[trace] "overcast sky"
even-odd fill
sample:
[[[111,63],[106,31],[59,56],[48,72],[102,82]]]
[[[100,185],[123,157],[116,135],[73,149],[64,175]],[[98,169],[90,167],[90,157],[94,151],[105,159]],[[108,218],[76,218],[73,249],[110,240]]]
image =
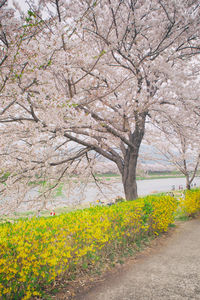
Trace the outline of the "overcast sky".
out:
[[[28,5],[26,4],[26,0],[15,0],[15,2],[19,4],[23,10],[27,10],[28,9]],[[13,0],[8,0],[8,4],[9,6],[13,6]]]
[[[26,14],[27,12],[28,11],[30,6],[27,3],[30,1],[28,0],[8,0],[8,6],[11,7],[15,7],[13,6],[13,2],[14,2],[19,5],[22,10],[22,12],[23,10]],[[38,1],[39,0],[33,0],[32,3],[36,3],[37,5]],[[45,13],[44,11],[42,16],[45,17],[46,14]],[[50,7],[52,8],[51,4]]]

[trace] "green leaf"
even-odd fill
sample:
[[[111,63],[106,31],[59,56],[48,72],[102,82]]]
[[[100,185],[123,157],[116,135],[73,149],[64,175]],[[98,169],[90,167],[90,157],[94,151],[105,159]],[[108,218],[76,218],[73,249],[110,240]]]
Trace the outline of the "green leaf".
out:
[[[79,105],[75,103],[70,104],[73,106],[71,107],[77,107]]]
[[[36,17],[35,13],[33,11],[29,10],[28,9],[28,14],[30,17],[34,16],[32,17]]]
[[[106,52],[104,49],[100,54],[99,57],[103,56]]]
[[[104,50],[102,50],[99,55],[95,56],[94,55],[94,59],[100,58],[102,56],[107,52]]]

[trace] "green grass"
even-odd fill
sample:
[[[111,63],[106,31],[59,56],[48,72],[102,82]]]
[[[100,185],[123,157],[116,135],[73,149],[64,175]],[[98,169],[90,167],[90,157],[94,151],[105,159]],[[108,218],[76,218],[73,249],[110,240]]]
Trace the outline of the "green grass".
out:
[[[184,175],[181,173],[177,171],[165,172],[158,172],[154,171],[156,172],[150,172],[147,174],[143,176],[138,175],[137,178],[137,180],[148,180],[155,179],[172,178],[184,178]],[[121,178],[121,175],[112,173],[106,173],[104,174],[96,174],[94,175],[98,178],[106,178],[106,180],[110,180],[107,178]]]
[[[177,226],[174,224],[169,224],[170,229],[171,228],[175,228]]]
[[[105,177],[107,178],[110,177],[108,178],[112,177],[110,178],[115,177],[116,177],[120,178],[121,176],[122,175],[111,173],[106,173],[104,174],[95,174],[96,177],[101,177],[99,178],[103,177],[104,178]]]
[[[180,174],[179,175],[169,174],[164,175],[166,174],[155,175],[157,174],[153,175],[147,175],[145,178],[144,176],[142,177],[138,176],[137,179],[138,180],[145,180],[160,179],[175,178],[184,178],[184,176]]]
[[[38,214],[37,210],[33,210],[35,211],[16,212],[9,216],[0,216],[0,224],[3,223],[9,222],[12,223],[16,221],[17,220],[23,219],[24,220],[33,217],[37,216]],[[89,204],[85,203],[87,204],[82,204],[74,206],[68,206],[58,207],[54,209],[56,215],[60,215],[61,214],[66,213],[80,209],[88,208],[91,205],[88,203]],[[43,209],[45,210],[40,211],[40,217],[51,217],[50,214],[51,210],[47,210]]]
[[[177,215],[175,218],[175,220],[180,221],[187,221],[191,219],[190,217],[183,215]]]

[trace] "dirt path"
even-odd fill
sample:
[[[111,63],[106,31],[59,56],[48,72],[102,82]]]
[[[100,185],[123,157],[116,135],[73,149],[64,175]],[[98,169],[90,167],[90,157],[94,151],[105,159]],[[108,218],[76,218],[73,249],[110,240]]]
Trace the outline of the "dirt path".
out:
[[[131,261],[122,268],[118,273],[105,277],[103,281],[99,283],[88,292],[84,294],[77,295],[76,300],[163,300],[195,300],[200,299],[200,218],[179,224],[171,236],[164,240],[160,246],[146,251],[137,258]]]

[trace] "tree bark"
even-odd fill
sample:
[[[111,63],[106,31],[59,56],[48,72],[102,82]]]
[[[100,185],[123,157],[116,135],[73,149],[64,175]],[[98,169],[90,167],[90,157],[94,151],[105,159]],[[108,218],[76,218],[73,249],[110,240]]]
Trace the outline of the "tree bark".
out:
[[[189,177],[190,176],[186,175],[186,189],[189,190],[191,189],[191,180],[190,182]]]
[[[130,148],[125,159],[124,171],[122,177],[123,184],[126,200],[133,200],[138,198],[137,188],[136,177],[137,161],[138,157],[138,153],[131,153]]]
[[[131,145],[132,146],[128,146],[124,153],[123,168],[122,173],[121,171],[123,184],[126,200],[134,200],[138,198],[137,188],[136,177],[137,163],[139,152],[140,147],[145,131],[145,122],[147,114],[147,112],[140,113],[136,112],[138,113],[135,113],[135,118],[136,124],[135,129],[133,133],[130,133],[129,138]]]

